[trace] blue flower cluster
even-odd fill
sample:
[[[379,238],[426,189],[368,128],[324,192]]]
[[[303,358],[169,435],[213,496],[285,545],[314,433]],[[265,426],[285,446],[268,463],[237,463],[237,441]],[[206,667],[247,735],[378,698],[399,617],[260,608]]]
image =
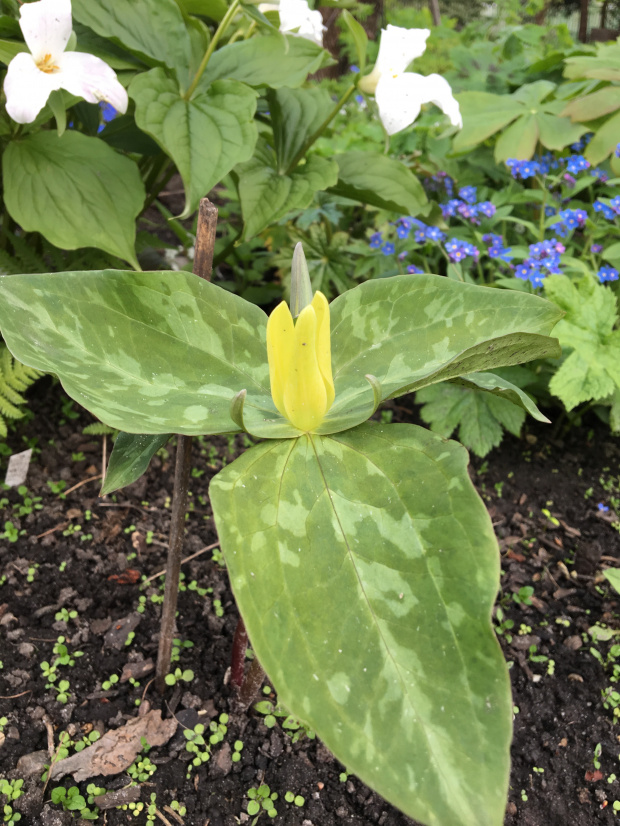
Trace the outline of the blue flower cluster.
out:
[[[564,238],[575,229],[584,227],[588,216],[586,211],[582,209],[566,209],[560,211],[552,225],[552,231]]]
[[[515,268],[515,276],[520,279],[529,281],[535,287],[540,287],[545,277],[549,274],[557,274],[562,272],[560,268],[560,256],[565,250],[564,246],[558,239],[552,238],[529,246],[529,256]]]
[[[593,204],[593,208],[595,212],[600,212],[605,219],[611,221],[620,215],[620,196],[616,196],[610,200],[609,205],[600,199],[596,199]]]
[[[503,261],[509,263],[513,256],[512,249],[504,246],[502,237],[498,235],[490,233],[483,235],[483,241],[488,245],[487,252],[492,259],[498,259]]]
[[[479,249],[472,244],[455,238],[451,238],[445,243],[444,248],[448,255],[450,262],[457,263],[464,260],[468,257],[474,258],[474,261],[478,261],[480,253]]]
[[[563,178],[572,186],[575,182],[574,176],[590,168],[590,163],[582,154],[574,154],[564,158],[558,158],[548,152],[531,160],[507,159],[506,164],[515,180],[525,180],[540,175],[545,176],[552,170],[559,169],[561,164],[566,163],[566,172]],[[590,173],[601,179],[607,180],[609,178],[604,171],[597,168]],[[583,148],[581,142],[572,146],[573,150],[579,151]]]
[[[615,281],[619,280],[619,274],[617,269],[609,265],[604,265],[600,267],[597,273],[600,283]]]

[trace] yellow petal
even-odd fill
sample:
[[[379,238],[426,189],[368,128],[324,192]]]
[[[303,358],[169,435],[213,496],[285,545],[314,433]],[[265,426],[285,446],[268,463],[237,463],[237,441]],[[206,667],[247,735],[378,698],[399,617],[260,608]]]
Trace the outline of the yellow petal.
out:
[[[284,404],[287,417],[292,424],[303,431],[313,431],[323,421],[327,408],[327,398],[325,384],[318,364],[316,350],[317,320],[314,308],[310,305],[302,310],[295,325],[292,351],[284,393]]]
[[[272,398],[277,409],[283,416],[287,416],[284,404],[284,390],[293,347],[294,329],[294,323],[290,311],[286,302],[282,301],[270,315],[267,324],[267,350]]]
[[[332,375],[331,354],[330,315],[329,304],[323,293],[317,290],[311,304],[314,309],[317,317],[317,359],[320,371],[324,381],[326,390],[327,404],[326,410],[330,409],[335,397],[334,383]]]

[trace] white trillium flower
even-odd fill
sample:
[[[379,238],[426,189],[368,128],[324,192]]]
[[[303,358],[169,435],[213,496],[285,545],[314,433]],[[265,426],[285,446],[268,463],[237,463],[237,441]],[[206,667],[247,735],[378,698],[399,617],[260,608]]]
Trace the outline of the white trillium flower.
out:
[[[360,90],[375,95],[380,118],[388,134],[392,135],[404,129],[415,121],[423,104],[434,103],[447,115],[454,126],[462,127],[462,119],[458,103],[453,96],[451,88],[447,81],[437,73],[426,76],[405,71],[408,65],[425,51],[426,41],[430,34],[429,29],[409,29],[388,25],[382,32],[377,61],[371,73],[360,81]]]
[[[122,114],[126,111],[128,103],[127,92],[118,80],[115,72],[101,59],[93,55],[65,50],[72,32],[71,0],[38,0],[38,2],[26,3],[20,7],[20,26],[30,53],[22,52],[15,56],[9,64],[4,84],[7,114],[17,123],[30,123],[34,121],[53,91],[62,89],[91,103],[106,101]]]
[[[323,33],[326,29],[320,11],[310,9],[307,0],[282,0],[275,4],[260,4],[258,9],[262,12],[269,11],[278,11],[280,18],[280,31],[284,33],[292,33],[323,46]]]

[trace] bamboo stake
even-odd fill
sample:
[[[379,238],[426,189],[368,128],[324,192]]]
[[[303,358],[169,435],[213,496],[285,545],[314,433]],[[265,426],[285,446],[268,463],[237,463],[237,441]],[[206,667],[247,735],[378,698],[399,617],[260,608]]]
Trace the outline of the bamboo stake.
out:
[[[165,678],[169,671],[175,624],[186,510],[191,464],[192,436],[178,435],[175,469],[173,497],[165,585],[155,679],[156,689],[163,694],[166,687]],[[218,210],[206,197],[200,202],[198,219],[193,273],[207,280],[211,279]]]

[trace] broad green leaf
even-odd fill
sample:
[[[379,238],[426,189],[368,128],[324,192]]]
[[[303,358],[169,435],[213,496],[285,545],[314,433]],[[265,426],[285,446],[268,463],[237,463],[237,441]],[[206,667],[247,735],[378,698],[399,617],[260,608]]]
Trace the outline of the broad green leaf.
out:
[[[75,19],[73,19],[73,29],[77,39],[76,51],[91,54],[101,58],[117,71],[122,70],[144,70],[144,63],[125,49],[98,35]]]
[[[254,119],[256,104],[256,93],[246,85],[233,81],[216,81],[205,91],[195,93],[189,101],[180,96],[177,84],[161,69],[157,68],[134,78],[128,92],[136,102],[136,124],[151,136],[174,161],[185,184],[186,201],[182,217],[187,217],[197,209],[200,200],[238,163],[251,158],[257,134]]]
[[[602,254],[603,259],[612,263],[617,262],[620,258],[620,241],[612,244],[605,248]]]
[[[27,46],[22,42],[0,39],[0,62],[7,64],[11,62],[11,61],[17,54],[28,50]]]
[[[336,155],[339,171],[337,183],[328,191],[336,195],[349,198],[384,209],[412,215],[418,214],[427,202],[426,194],[415,174],[401,162],[383,154],[359,151],[352,151]]]
[[[238,41],[218,49],[211,58],[206,71],[201,80],[198,89],[204,89],[215,80],[222,78],[238,80],[252,86],[268,86],[272,88],[291,87],[298,87],[304,82],[309,74],[318,70],[323,64],[328,55],[321,47],[308,39],[280,34],[258,35],[244,41]]]
[[[528,113],[521,116],[506,129],[498,139],[496,143],[494,157],[500,163],[510,158],[523,159],[530,159],[534,154],[539,135],[537,120],[536,116]]]
[[[569,102],[561,115],[570,117],[574,121],[580,122],[593,120],[615,111],[620,105],[620,86],[608,86],[593,93]]]
[[[229,7],[225,0],[177,0],[180,7],[188,14],[201,15],[212,19],[219,22],[224,16]]]
[[[620,570],[616,569],[609,568],[605,570],[604,569],[603,574],[605,577],[616,591],[616,592],[620,593]]]
[[[101,491],[101,495],[105,495],[131,484],[141,477],[146,471],[151,459],[156,452],[167,443],[171,434],[146,435],[142,434],[131,434],[120,432],[117,437],[110,458]]]
[[[603,124],[596,132],[587,147],[584,154],[591,164],[595,166],[600,163],[613,153],[616,147],[620,133],[620,112],[618,112]]]
[[[528,109],[539,109],[542,101],[556,88],[556,84],[547,80],[540,80],[519,87],[510,97],[513,101],[517,101]]]
[[[238,187],[244,223],[244,238],[249,239],[269,225],[275,222],[292,210],[306,208],[311,202],[316,192],[326,189],[336,183],[337,175],[337,163],[314,154],[307,157],[306,162],[297,166],[288,176],[277,171],[277,161],[273,152],[263,140],[258,142],[254,158],[238,166],[236,170],[239,180]]]
[[[183,272],[138,273],[108,270],[44,275],[5,276],[0,278],[0,329],[9,348],[24,363],[58,375],[67,393],[106,424],[129,433],[150,434],[180,433],[190,435],[238,431],[229,414],[231,400],[236,393],[246,388],[248,410],[256,402],[263,407],[271,402],[265,340],[266,315],[256,306],[192,274]],[[271,403],[271,416],[278,415]]]
[[[5,202],[11,217],[26,231],[38,231],[56,246],[65,249],[96,247],[119,257],[138,267],[134,249],[135,233],[135,219],[142,209],[145,196],[144,188],[136,163],[113,150],[102,140],[69,129],[60,139],[55,132],[45,131],[30,134],[8,144],[2,159]]]
[[[383,399],[392,398],[428,385],[467,374],[520,363],[542,357],[559,357],[560,351],[556,340],[547,336],[562,315],[558,307],[535,296],[514,291],[502,291],[463,283],[432,275],[405,275],[392,278],[369,281],[338,297],[330,305],[332,337],[332,363],[337,398],[318,432],[331,433],[362,422],[372,400],[372,393],[364,376],[370,374],[380,381]]]
[[[352,37],[359,69],[362,74],[364,71],[366,62],[368,39],[366,32],[362,26],[352,15],[348,10],[343,9],[341,17],[349,30]]]
[[[276,154],[278,161],[278,172],[285,173],[308,137],[314,133],[324,122],[334,107],[332,99],[326,89],[318,87],[291,90],[284,87],[269,94],[269,104]]]
[[[565,75],[568,79],[586,78],[611,81],[620,81],[620,45],[616,42],[611,43],[599,43],[596,47],[597,52],[596,56],[579,56],[566,58]]]
[[[74,17],[99,35],[123,46],[151,65],[163,65],[176,71],[179,81],[185,89],[189,83],[189,61],[191,50],[190,40],[181,11],[175,0],[97,0],[73,0],[72,7]]]
[[[463,127],[454,138],[453,147],[457,153],[477,145],[509,124],[522,113],[522,107],[515,102],[509,95],[497,95],[485,92],[464,92],[456,96],[459,103],[463,121]]]
[[[571,122],[568,118],[542,112],[536,114],[536,119],[540,136],[540,140],[544,147],[553,151],[560,150],[572,143],[578,141],[581,136],[590,130],[585,126]]]
[[[544,280],[545,293],[566,312],[566,316],[558,324],[555,332],[562,346],[570,353],[551,379],[550,391],[560,398],[569,411],[582,402],[604,398],[611,395],[620,385],[620,330],[613,330],[618,318],[616,297],[610,289],[596,282],[592,276],[586,276],[576,283],[564,275],[554,275]]]
[[[612,432],[616,433],[620,432],[620,387],[616,387],[611,398],[611,407],[609,413],[609,422]]]
[[[233,590],[255,651],[282,703],[313,729],[343,764],[405,813],[428,826],[499,826],[503,821],[508,778],[512,706],[507,670],[489,619],[499,580],[499,556],[490,520],[468,477],[466,450],[414,425],[365,425],[334,438],[308,437],[256,446],[222,471],[211,483],[210,496]]]

